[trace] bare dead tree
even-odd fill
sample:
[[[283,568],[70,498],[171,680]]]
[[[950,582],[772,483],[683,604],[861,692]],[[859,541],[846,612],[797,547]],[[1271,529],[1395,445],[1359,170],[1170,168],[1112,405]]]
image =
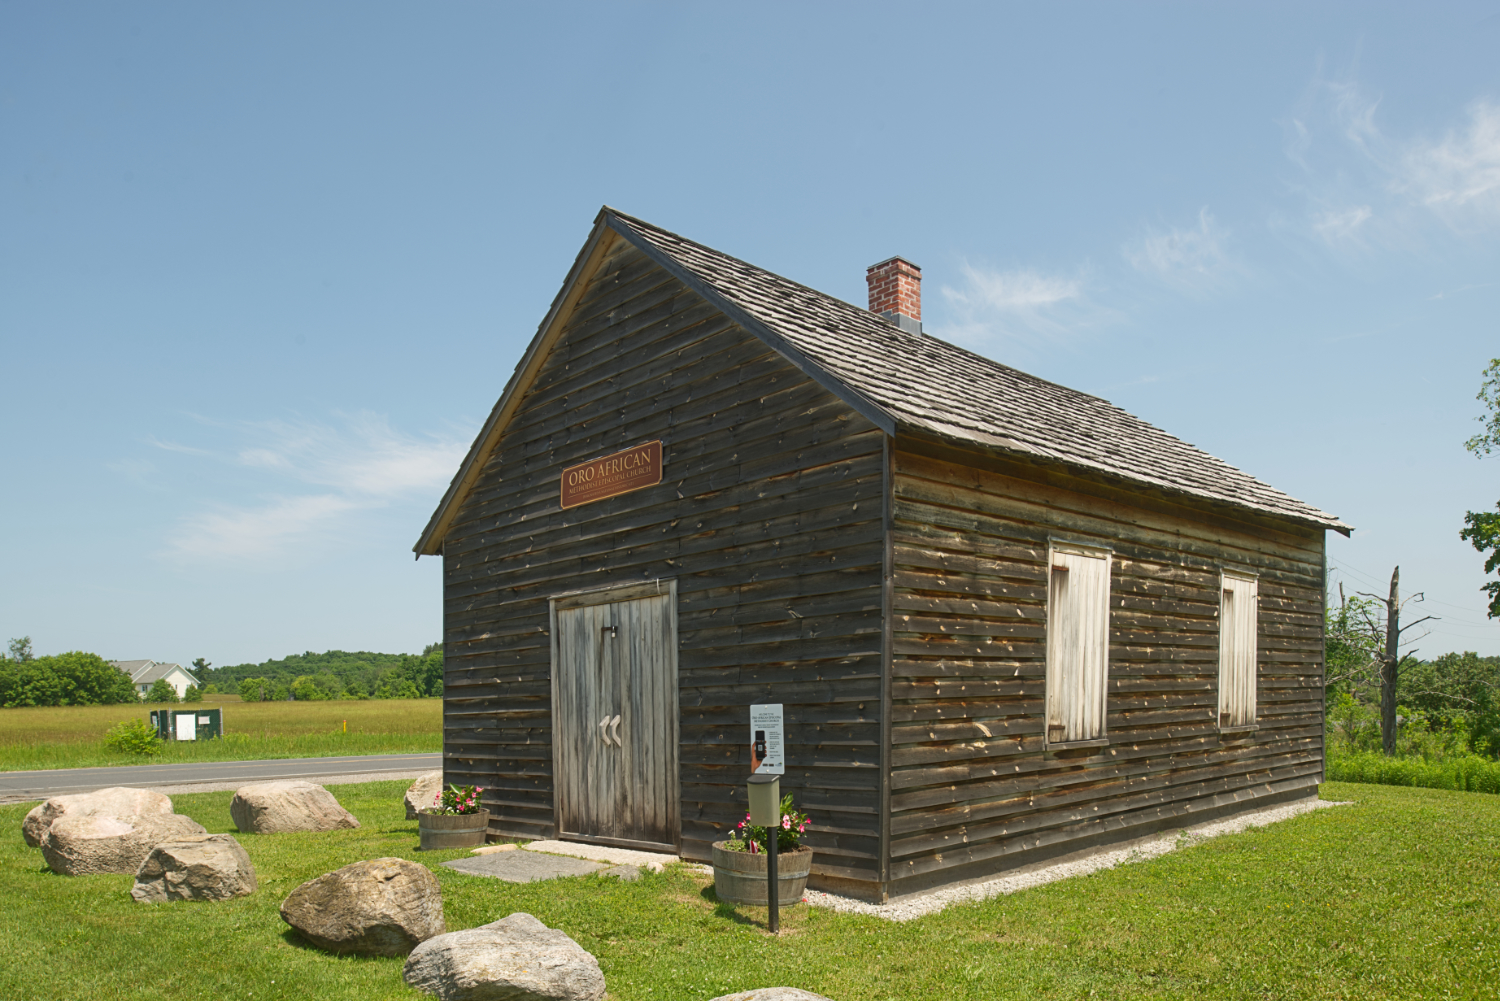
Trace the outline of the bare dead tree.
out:
[[[1382,598],[1369,592],[1358,592],[1385,606],[1387,617],[1384,650],[1381,660],[1381,727],[1383,753],[1388,756],[1395,755],[1396,737],[1396,688],[1403,656],[1400,651],[1402,633],[1426,621],[1435,620],[1436,616],[1426,616],[1403,627],[1400,623],[1401,612],[1405,603],[1415,601],[1420,603],[1426,599],[1422,591],[1409,596],[1404,603],[1399,596],[1399,565],[1393,570],[1388,597]],[[1415,654],[1414,650],[1404,655],[1409,658]]]

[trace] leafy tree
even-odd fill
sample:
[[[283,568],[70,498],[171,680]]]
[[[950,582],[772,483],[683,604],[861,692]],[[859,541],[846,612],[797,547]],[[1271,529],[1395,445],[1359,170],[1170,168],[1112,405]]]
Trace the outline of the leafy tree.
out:
[[[166,679],[160,678],[153,683],[144,701],[158,704],[179,702],[179,698],[175,689]]]
[[[1373,600],[1357,596],[1346,598],[1341,584],[1339,591],[1339,605],[1326,610],[1325,639],[1326,688],[1329,705],[1335,703],[1339,697],[1346,694],[1361,702],[1371,701],[1372,691],[1378,699],[1379,683],[1380,653],[1385,644],[1385,629]]]
[[[1484,427],[1483,432],[1466,441],[1464,446],[1478,458],[1487,456],[1500,446],[1500,357],[1491,361],[1481,374],[1486,376],[1476,397],[1484,406],[1487,413],[1476,418]],[[1500,502],[1496,502],[1496,512],[1467,512],[1464,518],[1466,527],[1460,531],[1460,538],[1470,542],[1477,551],[1487,555],[1484,568],[1486,574],[1494,574],[1500,566]],[[1489,618],[1500,618],[1500,581],[1490,581],[1481,588],[1491,596],[1487,612]]]
[[[128,703],[137,701],[134,688],[129,677],[95,654],[75,651],[62,654],[22,660],[6,657],[0,664],[0,706],[27,706],[83,705]]]
[[[1500,502],[1496,502],[1497,512],[1466,512],[1464,518],[1466,527],[1459,532],[1460,538],[1470,542],[1476,550],[1483,554],[1488,554],[1484,566],[1485,574],[1493,574],[1500,566]],[[1500,581],[1490,581],[1480,588],[1490,596],[1487,612],[1488,618],[1500,618]]]
[[[291,693],[297,701],[309,701],[335,699],[340,697],[345,689],[336,677],[331,674],[321,674],[316,676],[303,675],[295,679],[290,686]]]
[[[29,636],[14,638],[9,641],[9,659],[16,662],[28,662],[34,659],[31,640]]]
[[[1431,661],[1417,661],[1403,672],[1398,697],[1404,712],[1422,713],[1432,727],[1461,735],[1467,747],[1480,754],[1500,751],[1500,657],[1480,657],[1474,652],[1446,654]]]
[[[1492,360],[1481,373],[1485,378],[1476,399],[1483,403],[1487,411],[1485,415],[1476,418],[1484,427],[1484,432],[1465,441],[1465,447],[1479,457],[1488,455],[1500,446],[1500,357]]]
[[[196,685],[189,685],[185,690],[182,700],[184,702],[203,702],[203,693]]]

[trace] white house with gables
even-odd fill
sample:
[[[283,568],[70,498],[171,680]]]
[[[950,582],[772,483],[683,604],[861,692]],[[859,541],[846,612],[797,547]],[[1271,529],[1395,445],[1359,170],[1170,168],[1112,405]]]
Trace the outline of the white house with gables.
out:
[[[110,661],[111,665],[130,676],[138,695],[146,696],[156,680],[165,679],[175,690],[179,699],[185,696],[187,687],[199,685],[199,681],[177,663],[162,663],[149,660]]]

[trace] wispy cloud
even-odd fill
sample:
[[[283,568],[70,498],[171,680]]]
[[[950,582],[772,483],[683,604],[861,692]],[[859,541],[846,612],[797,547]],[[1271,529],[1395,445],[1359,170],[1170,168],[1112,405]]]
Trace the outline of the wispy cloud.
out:
[[[1122,255],[1138,271],[1165,283],[1179,287],[1204,289],[1220,284],[1237,269],[1226,251],[1228,232],[1218,225],[1206,207],[1200,210],[1195,225],[1184,228],[1150,229],[1139,239],[1122,247]]]
[[[943,337],[978,345],[1001,340],[1013,346],[1035,346],[1065,337],[1094,321],[1094,308],[1087,298],[1084,278],[1045,273],[1031,268],[997,270],[963,262],[960,271],[964,281],[956,287],[944,285],[940,289],[949,320],[941,328]]]
[[[1394,173],[1394,185],[1459,228],[1467,228],[1481,219],[1485,222],[1500,222],[1500,107],[1487,101],[1477,101],[1468,110],[1469,120],[1465,128],[1449,131],[1442,139],[1434,141],[1416,140],[1406,144]]]
[[[1314,212],[1312,218],[1312,227],[1319,237],[1330,244],[1354,241],[1359,239],[1361,227],[1373,217],[1373,209],[1368,205],[1359,205],[1337,210],[1329,209]]]
[[[337,516],[361,506],[353,500],[335,494],[274,499],[257,508],[225,508],[190,516],[184,520],[179,532],[169,541],[172,555],[197,561],[252,561],[279,556],[285,547],[305,541],[307,537],[321,530],[327,530]]]
[[[251,475],[259,501],[253,504],[210,504],[208,509],[185,517],[168,543],[167,555],[183,561],[258,561],[278,557],[317,538],[333,535],[356,514],[420,495],[433,496],[445,486],[468,448],[466,435],[414,436],[394,430],[385,418],[371,413],[340,415],[336,423],[285,420],[208,425],[228,440],[222,449],[191,448],[157,440],[150,442],[161,449],[213,460]]]
[[[952,300],[970,306],[1017,314],[1036,313],[1059,303],[1079,298],[1082,283],[1075,279],[1045,275],[1029,269],[1002,272],[983,270],[965,263],[961,269],[967,283],[964,289],[943,288],[943,293]]]
[[[1298,170],[1290,185],[1306,199],[1305,225],[1307,234],[1332,247],[1408,249],[1421,243],[1424,232],[1445,229],[1470,233],[1500,225],[1500,105],[1484,98],[1471,103],[1460,120],[1436,136],[1394,134],[1381,122],[1380,101],[1351,80],[1315,79],[1286,124],[1285,154]]]

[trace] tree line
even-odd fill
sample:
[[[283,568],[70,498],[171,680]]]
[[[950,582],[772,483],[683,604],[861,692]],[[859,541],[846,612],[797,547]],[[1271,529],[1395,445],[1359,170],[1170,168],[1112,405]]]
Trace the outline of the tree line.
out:
[[[321,654],[309,652],[254,664],[243,664],[214,668],[205,663],[200,670],[200,680],[219,691],[239,694],[244,701],[262,701],[391,698],[441,697],[443,690],[443,656],[441,643],[428,644],[420,655],[332,650]]]
[[[311,701],[341,699],[441,697],[443,690],[443,657],[441,644],[429,644],[420,655],[334,651],[318,654],[310,652],[255,664],[244,664],[215,668],[204,657],[192,661],[200,686],[189,686],[184,701],[200,701],[205,694],[238,694],[246,701]],[[29,636],[11,640],[7,652],[0,656],[0,707],[84,705],[179,702],[178,694],[166,680],[158,680],[144,696],[138,695],[130,677],[97,654],[77,651],[50,656],[35,657]]]

